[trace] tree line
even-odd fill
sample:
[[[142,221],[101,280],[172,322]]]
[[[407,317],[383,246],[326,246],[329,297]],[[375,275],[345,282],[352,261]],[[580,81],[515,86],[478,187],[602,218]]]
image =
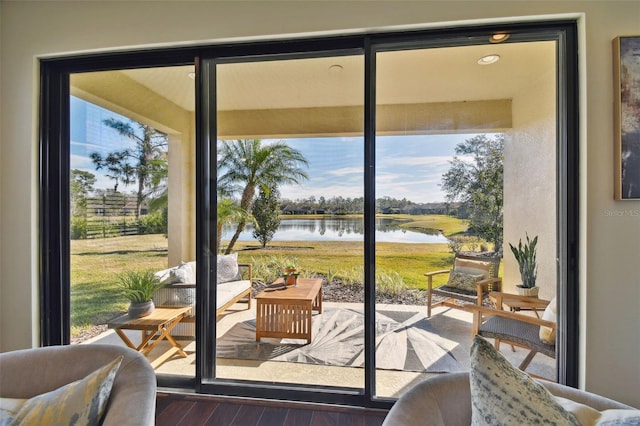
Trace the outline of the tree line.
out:
[[[265,246],[279,225],[279,214],[358,214],[364,211],[364,197],[346,198],[339,196],[329,198],[312,196],[305,199],[280,199],[279,187],[284,184],[299,184],[309,178],[305,170],[309,163],[302,153],[282,141],[266,144],[259,139],[218,141],[217,180],[218,203],[217,208],[218,239],[215,251],[221,251],[220,233],[224,223],[236,223],[236,229],[224,252],[230,253],[248,221],[252,221],[255,229],[254,236]],[[503,198],[503,158],[504,138],[501,134],[493,137],[478,135],[457,145],[449,169],[442,177],[442,188],[446,193],[446,203],[416,203],[406,199],[383,197],[376,200],[376,210],[381,213],[430,214],[450,214],[470,220],[470,232],[494,244],[495,250],[500,251],[502,246]],[[102,122],[132,142],[130,147],[103,155],[96,151],[89,155],[96,170],[104,170],[107,177],[114,181],[113,193],[118,193],[119,185],[136,185],[134,216],[139,225],[142,206],[148,206],[149,211],[160,215],[165,235],[167,218],[168,142],[166,135],[144,124],[108,119]],[[87,202],[94,193],[95,175],[87,171],[71,170],[71,206],[72,222],[88,215]]]

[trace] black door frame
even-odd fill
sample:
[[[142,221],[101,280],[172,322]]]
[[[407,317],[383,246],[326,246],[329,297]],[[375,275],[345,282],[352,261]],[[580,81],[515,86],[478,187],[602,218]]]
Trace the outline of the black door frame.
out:
[[[69,74],[96,71],[199,64],[199,58],[212,58],[273,55],[313,56],[319,52],[360,50],[364,52],[365,70],[365,266],[365,283],[373,282],[375,270],[375,242],[373,238],[375,207],[375,170],[367,165],[375,166],[375,52],[392,49],[452,45],[466,39],[466,44],[480,43],[494,32],[510,32],[513,40],[557,40],[558,114],[558,249],[559,266],[558,281],[558,382],[573,386],[578,386],[579,298],[578,273],[579,201],[579,180],[577,27],[574,21],[549,22],[401,32],[377,33],[349,36],[227,44],[88,55],[41,60],[40,97],[40,173],[39,181],[40,280],[40,345],[70,344],[69,187]],[[363,392],[258,383],[244,383],[216,380],[204,383],[202,378],[213,376],[202,361],[215,352],[214,344],[200,345],[195,378],[157,377],[161,386],[190,388],[205,393],[348,404],[373,407],[389,407],[391,399],[375,398],[375,380],[372,313],[375,306],[375,288],[366,285],[365,304],[366,333],[365,388]],[[209,222],[215,200],[215,176],[210,176],[211,165],[215,158],[215,145],[206,136],[213,130],[199,118],[197,122],[196,204],[197,248],[203,248],[215,235],[215,229]],[[199,290],[197,296],[201,320],[195,325],[198,338],[211,337],[212,323],[204,321],[211,308],[206,305],[206,291]],[[211,280],[215,275],[215,265],[197,249],[198,276]],[[196,95],[198,111],[206,107],[202,98],[203,90],[215,82],[204,80],[204,74],[197,65]]]

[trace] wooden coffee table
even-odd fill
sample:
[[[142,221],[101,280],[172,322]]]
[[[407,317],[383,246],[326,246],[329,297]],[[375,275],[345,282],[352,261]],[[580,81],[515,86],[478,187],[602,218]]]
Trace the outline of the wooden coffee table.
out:
[[[281,278],[277,280],[255,297],[257,303],[256,312],[256,341],[260,341],[261,337],[288,338],[304,339],[310,344],[312,336],[312,317],[313,311],[322,312],[322,279],[308,278],[299,278],[296,286],[286,286]]]

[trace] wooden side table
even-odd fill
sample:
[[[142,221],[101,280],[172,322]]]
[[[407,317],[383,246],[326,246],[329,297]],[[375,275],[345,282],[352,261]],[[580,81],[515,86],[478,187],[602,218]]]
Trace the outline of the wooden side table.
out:
[[[313,311],[322,312],[322,280],[313,278],[298,278],[297,286],[289,285],[284,285],[284,281],[280,278],[256,296],[256,341],[260,341],[261,337],[288,338],[295,338],[304,339],[310,344],[312,337],[312,317]]]
[[[170,334],[171,330],[187,315],[191,312],[192,308],[188,306],[184,307],[157,307],[150,315],[140,318],[132,319],[126,314],[119,317],[109,322],[108,328],[113,328],[127,346],[147,356],[162,340],[166,339],[173,346],[150,364],[155,369],[167,360],[177,353],[183,358],[187,357],[181,346]],[[122,330],[141,330],[142,334],[142,342],[136,347]]]

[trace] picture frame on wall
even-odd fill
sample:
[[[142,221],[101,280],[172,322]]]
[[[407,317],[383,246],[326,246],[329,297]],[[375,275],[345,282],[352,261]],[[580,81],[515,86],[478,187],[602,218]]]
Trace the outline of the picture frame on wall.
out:
[[[614,110],[615,154],[615,200],[640,200],[640,36],[620,36],[613,39],[614,79]]]

